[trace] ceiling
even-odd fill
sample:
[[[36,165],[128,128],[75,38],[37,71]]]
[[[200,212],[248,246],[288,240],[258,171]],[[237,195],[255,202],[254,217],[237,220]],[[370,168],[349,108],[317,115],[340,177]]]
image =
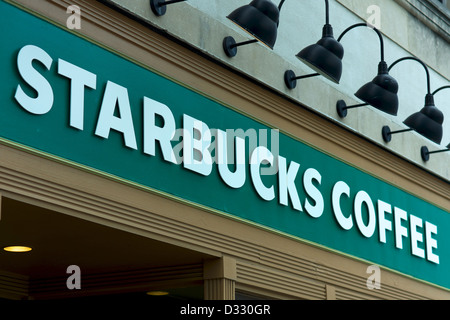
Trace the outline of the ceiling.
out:
[[[0,235],[0,274],[6,272],[34,279],[41,279],[71,276],[67,272],[67,267],[71,265],[79,266],[83,275],[90,274],[106,274],[114,272],[126,272],[130,271],[202,263],[204,259],[212,258],[203,254],[122,231],[14,200],[2,197],[1,208]],[[28,245],[34,249],[27,253],[12,253],[4,251],[3,247],[10,245]]]

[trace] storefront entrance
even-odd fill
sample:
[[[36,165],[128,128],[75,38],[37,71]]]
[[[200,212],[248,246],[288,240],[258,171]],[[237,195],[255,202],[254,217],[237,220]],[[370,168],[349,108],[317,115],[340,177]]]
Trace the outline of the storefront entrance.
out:
[[[149,299],[163,295],[175,299],[203,299],[203,262],[212,256],[146,238],[143,236],[74,217],[31,204],[9,198],[3,196],[1,208],[0,233],[0,242],[2,249],[0,256],[1,265],[0,276],[1,281],[0,297],[12,299],[53,299],[86,297],[121,294],[121,299],[132,298],[144,298]],[[31,246],[31,251],[22,253],[7,252],[2,248],[13,245]]]

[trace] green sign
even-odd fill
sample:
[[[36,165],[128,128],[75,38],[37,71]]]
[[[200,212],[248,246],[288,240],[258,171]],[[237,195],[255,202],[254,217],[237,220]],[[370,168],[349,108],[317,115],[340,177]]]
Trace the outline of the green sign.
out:
[[[448,212],[374,177],[192,90],[172,81],[76,35],[1,1],[0,6],[2,30],[0,56],[0,135],[4,143],[12,143],[37,150],[153,190],[206,207],[218,212],[345,254],[377,264],[416,278],[450,289],[450,239],[447,235],[450,230],[450,217]]]

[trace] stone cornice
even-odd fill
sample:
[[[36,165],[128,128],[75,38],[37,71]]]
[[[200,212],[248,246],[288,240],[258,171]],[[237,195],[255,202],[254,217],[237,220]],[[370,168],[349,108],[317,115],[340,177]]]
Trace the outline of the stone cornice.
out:
[[[423,23],[439,35],[448,42],[450,42],[450,14],[431,1],[423,0],[394,0],[399,4],[407,10],[411,14],[417,18]]]

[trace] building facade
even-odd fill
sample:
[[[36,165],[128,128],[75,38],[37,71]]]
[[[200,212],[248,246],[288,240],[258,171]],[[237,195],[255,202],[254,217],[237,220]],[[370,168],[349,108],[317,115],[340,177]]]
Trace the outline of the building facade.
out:
[[[176,298],[215,300],[254,299],[312,300],[391,299],[448,299],[450,295],[450,237],[450,152],[450,108],[450,25],[448,1],[405,0],[343,1],[277,1],[279,14],[274,45],[253,41],[256,36],[238,27],[227,16],[250,1],[188,0],[152,9],[149,0],[1,0],[2,30],[1,60],[0,192],[1,196],[0,241],[2,248],[19,244],[33,249],[27,252],[0,252],[0,297],[6,299],[63,299],[117,295],[124,298],[161,293]],[[320,40],[327,18],[342,48],[342,71],[338,80],[319,74],[296,57],[302,49]],[[370,103],[338,113],[338,100],[348,107],[363,104],[354,92],[376,77],[383,60],[398,85],[398,111],[388,114]],[[404,123],[424,107],[436,121],[437,138],[410,128]],[[233,54],[226,54],[226,37],[232,37],[236,43],[251,42],[230,48]]]

